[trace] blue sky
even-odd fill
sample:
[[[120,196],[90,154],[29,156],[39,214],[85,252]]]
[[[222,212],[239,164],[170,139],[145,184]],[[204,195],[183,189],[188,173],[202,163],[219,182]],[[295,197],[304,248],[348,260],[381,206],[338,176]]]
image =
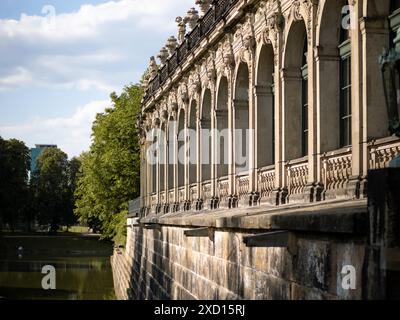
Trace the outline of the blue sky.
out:
[[[176,36],[177,30],[174,20],[177,15],[183,16],[189,8],[194,6],[194,0],[120,0],[116,1],[100,0],[0,0],[0,135],[4,138],[16,138],[22,140],[30,147],[37,143],[55,143],[72,157],[89,148],[91,124],[97,112],[102,112],[109,104],[109,96],[112,91],[120,91],[126,84],[138,82],[147,65],[150,55],[156,55],[171,34]]]

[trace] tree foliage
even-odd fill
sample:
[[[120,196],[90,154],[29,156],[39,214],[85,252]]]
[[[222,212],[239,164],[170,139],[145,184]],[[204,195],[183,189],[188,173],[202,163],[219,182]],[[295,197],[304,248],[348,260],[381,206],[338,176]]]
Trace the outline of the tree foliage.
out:
[[[34,208],[37,214],[37,218],[40,225],[49,225],[52,231],[57,231],[60,225],[65,225],[70,226],[75,222],[75,218],[73,214],[74,192],[76,175],[80,165],[79,160],[75,158],[69,162],[67,154],[57,148],[46,148],[37,159],[37,170],[33,175],[31,183],[35,203]]]
[[[125,87],[121,95],[111,94],[112,107],[106,109],[104,113],[98,114],[92,128],[92,143],[90,151],[81,155],[82,167],[79,175],[77,187],[75,194],[76,200],[76,207],[75,212],[80,222],[86,223],[93,228],[99,228],[104,238],[112,238],[118,242],[125,225],[125,216],[127,212],[128,201],[139,196],[140,172],[140,151],[137,131],[135,125],[138,114],[143,93],[140,85],[133,85]]]
[[[0,222],[7,224],[14,230],[15,225],[24,213],[28,199],[28,174],[30,166],[30,152],[26,145],[22,142],[15,139],[7,140],[3,140],[0,136]]]

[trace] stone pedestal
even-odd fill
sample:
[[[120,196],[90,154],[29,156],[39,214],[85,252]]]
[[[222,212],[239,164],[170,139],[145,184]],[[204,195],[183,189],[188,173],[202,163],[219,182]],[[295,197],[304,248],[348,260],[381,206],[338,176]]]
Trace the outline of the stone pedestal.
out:
[[[220,201],[219,197],[213,197],[211,203],[212,201],[212,209],[218,209],[220,205]]]
[[[195,203],[195,207],[196,211],[199,211],[203,209],[204,205],[204,203],[202,199],[197,199]]]
[[[187,200],[185,201],[184,202],[183,208],[184,206],[184,211],[188,211],[191,210],[192,205],[191,201]]]
[[[271,194],[267,197],[262,197],[260,200],[260,204],[267,204],[273,206],[277,206],[280,204],[281,190],[282,189],[275,189],[275,190],[271,192]]]
[[[351,177],[350,178],[347,187],[346,193],[348,198],[351,199],[356,199],[360,198],[360,186],[361,180],[359,176],[353,176]]]
[[[238,206],[238,199],[236,195],[230,195],[228,198],[228,207],[231,208],[237,208]]]
[[[260,193],[258,192],[253,192],[250,194],[250,198],[249,202],[250,206],[255,206],[259,205],[260,201]]]

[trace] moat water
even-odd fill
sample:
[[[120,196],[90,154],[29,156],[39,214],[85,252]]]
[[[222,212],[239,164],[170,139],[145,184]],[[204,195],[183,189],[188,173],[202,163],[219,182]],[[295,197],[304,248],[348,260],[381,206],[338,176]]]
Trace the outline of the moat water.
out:
[[[55,236],[39,235],[2,235],[0,239],[0,299],[47,300],[110,300],[115,299],[110,258],[113,251],[112,243],[100,241],[97,236],[71,235],[64,236],[60,235]],[[55,289],[44,290],[42,284],[42,280],[48,274],[42,274],[43,266],[53,266],[55,271]]]

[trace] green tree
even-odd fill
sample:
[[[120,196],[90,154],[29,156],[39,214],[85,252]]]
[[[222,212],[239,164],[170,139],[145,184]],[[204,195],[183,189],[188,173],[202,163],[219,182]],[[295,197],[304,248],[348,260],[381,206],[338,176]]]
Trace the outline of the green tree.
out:
[[[77,218],[73,212],[75,205],[75,192],[77,185],[77,181],[79,172],[81,168],[81,162],[79,158],[75,157],[68,162],[67,171],[67,185],[65,206],[66,206],[63,217],[62,221],[63,225],[64,225],[68,228],[73,225],[77,222]]]
[[[140,159],[139,136],[135,126],[136,120],[140,110],[140,104],[143,94],[142,88],[138,85],[132,85],[125,88],[119,97],[114,92],[111,96],[113,107],[106,109],[104,113],[98,114],[92,128],[92,136],[93,140],[90,151],[81,156],[82,166],[76,191],[76,207],[75,212],[80,222],[95,226],[100,226],[103,237],[113,239],[117,242],[122,242],[125,230],[125,217],[127,213],[127,202],[139,195],[140,173]]]
[[[52,232],[57,231],[60,225],[64,222],[65,218],[71,210],[69,203],[71,200],[68,195],[68,156],[58,148],[46,148],[37,159],[37,170],[34,174],[32,180],[32,184],[35,194],[36,210],[37,208],[38,220],[40,225],[49,225]]]
[[[28,175],[30,164],[30,152],[26,145],[21,141],[15,139],[7,140],[3,140],[0,136],[0,219],[4,223],[9,225],[12,230],[14,230],[16,224],[21,218],[27,204],[28,196]]]

